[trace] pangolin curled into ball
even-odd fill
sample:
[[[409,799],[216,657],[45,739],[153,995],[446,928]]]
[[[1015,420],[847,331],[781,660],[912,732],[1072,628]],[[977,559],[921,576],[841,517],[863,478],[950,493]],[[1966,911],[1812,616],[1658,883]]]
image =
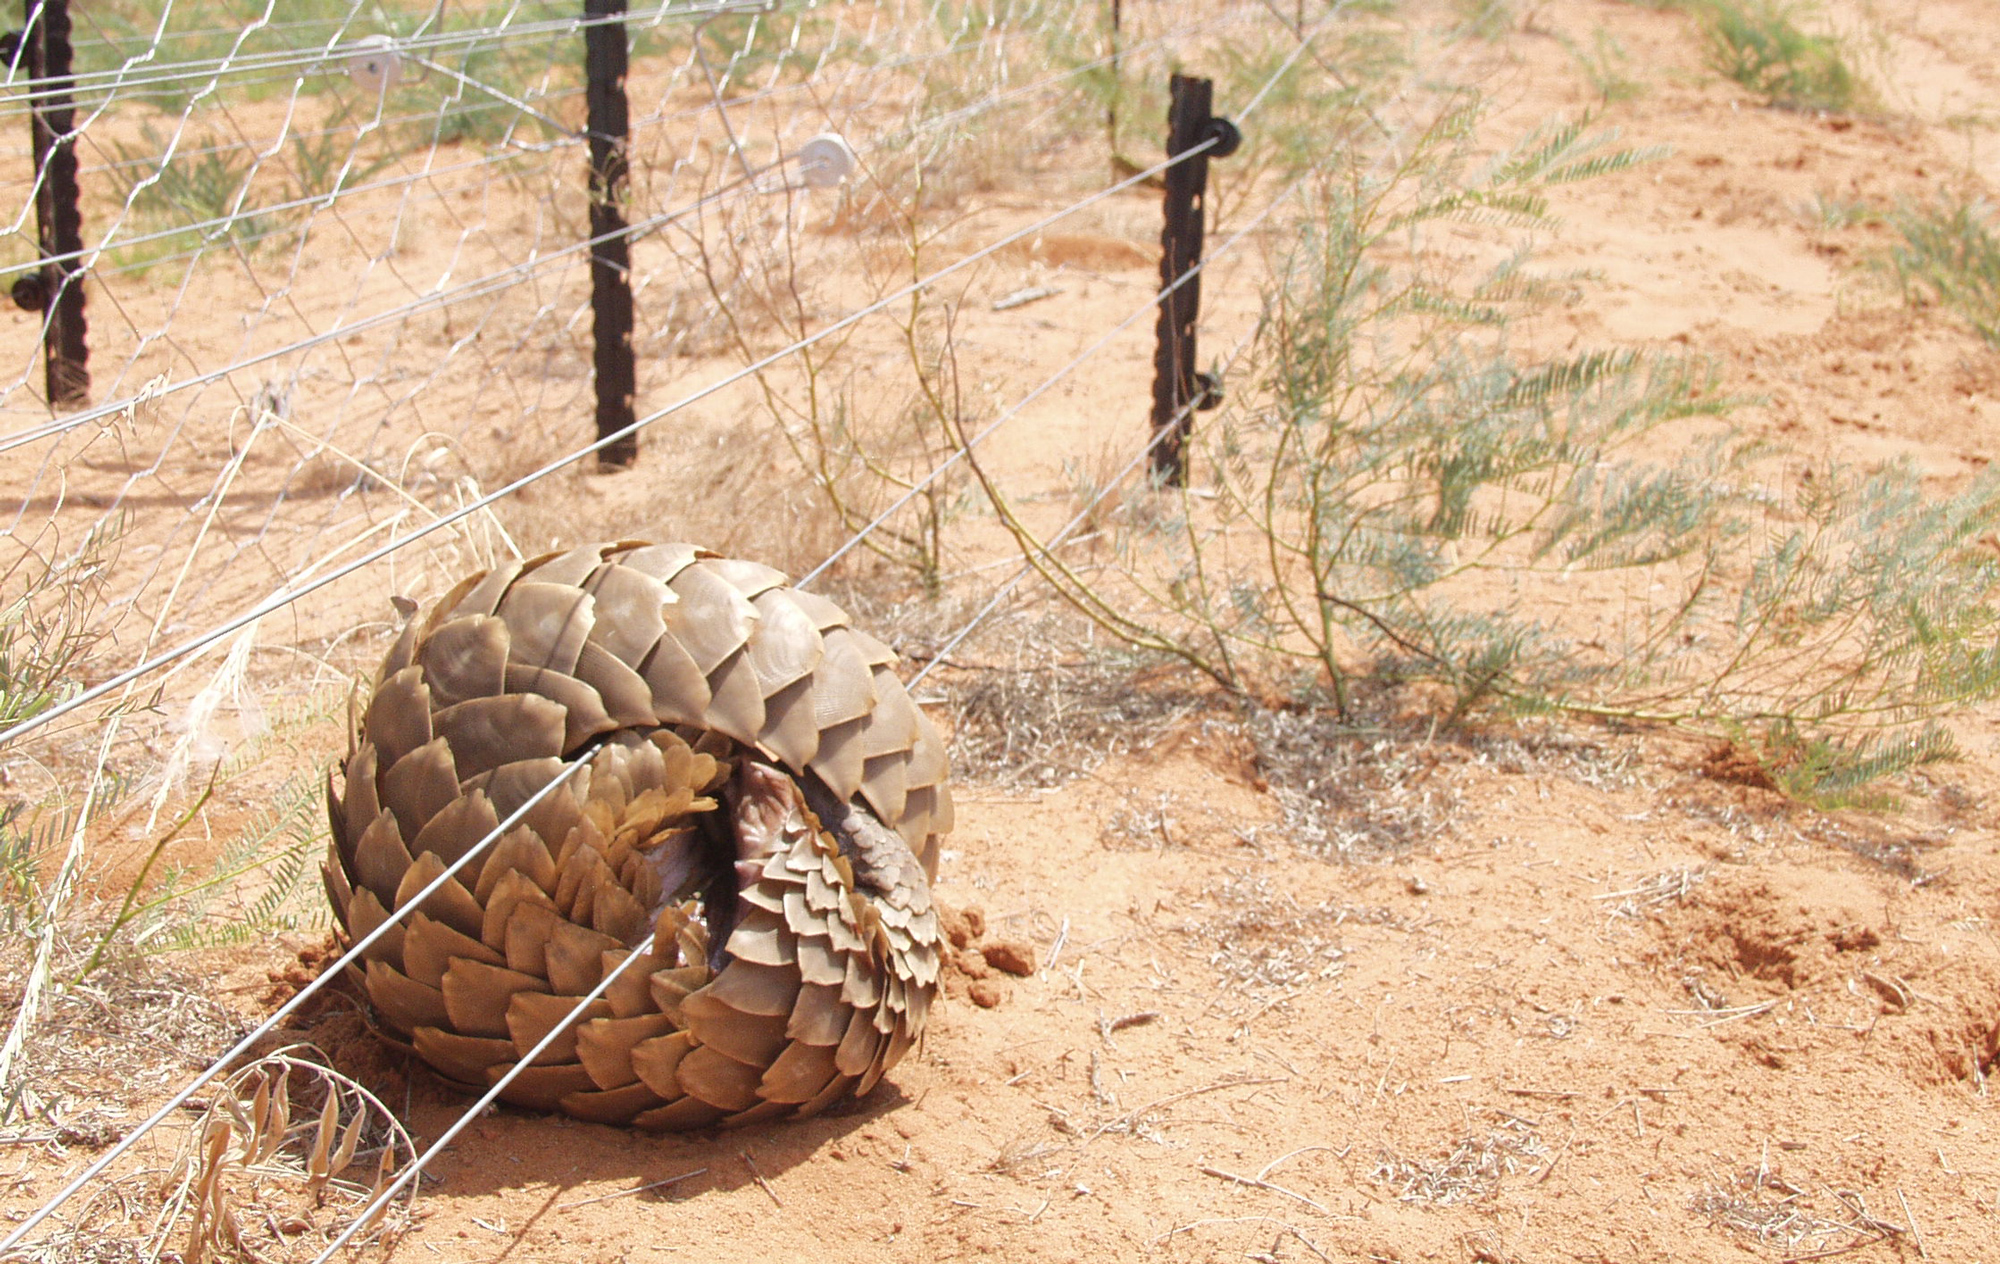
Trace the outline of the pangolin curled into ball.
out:
[[[587,763],[367,950],[360,979],[381,1030],[450,1080],[486,1089],[560,1024],[566,1028],[502,1093],[507,1101],[600,1122],[677,1130],[814,1113],[848,1094],[866,1094],[922,1033],[939,974],[939,927],[928,887],[952,812],[944,747],[893,671],[895,654],[823,597],[789,587],[779,571],[683,545],[626,542],[577,548],[473,575],[405,626],[352,733],[341,789],[328,782],[332,843],[324,874],[330,901],[350,942],[370,933],[581,756]],[[652,934],[653,947],[572,1020],[577,1002]]]

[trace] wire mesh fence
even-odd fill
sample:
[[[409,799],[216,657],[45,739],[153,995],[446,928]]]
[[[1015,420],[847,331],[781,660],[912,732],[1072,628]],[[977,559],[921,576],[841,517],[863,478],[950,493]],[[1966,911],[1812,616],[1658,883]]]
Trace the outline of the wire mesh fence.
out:
[[[0,389],[0,437],[15,558],[100,557],[105,627],[130,661],[370,544],[531,471],[590,440],[590,266],[581,20],[565,4],[381,15],[375,6],[179,4],[147,21],[143,6],[95,11],[76,29],[74,87],[20,80],[4,109],[18,130],[0,194],[16,204],[0,263],[8,284],[50,271],[34,209],[44,178],[27,143],[30,117],[65,95],[72,99],[82,241],[73,262],[88,324],[88,397],[49,405],[39,311],[17,315],[15,365]],[[665,6],[620,15],[631,49],[628,166],[639,416],[677,416],[670,452],[704,451],[705,460],[653,462],[646,516],[742,535],[743,523],[688,521],[684,506],[725,502],[767,474],[779,439],[804,433],[820,455],[852,417],[852,382],[829,383],[812,353],[692,417],[676,401],[983,244],[937,226],[1032,173],[1036,157],[1073,145],[1108,63],[1101,47],[1063,48],[1085,11],[1039,0],[1008,9]],[[432,543],[456,569],[541,525],[526,498]],[[1144,75],[1205,25],[1165,16],[1152,37],[1128,21],[1120,73]],[[855,166],[844,180],[818,179],[794,160],[826,133]],[[337,600],[294,613],[301,639],[323,639],[353,626]],[[908,469],[854,472],[856,513],[891,493]],[[766,405],[779,425],[743,444],[743,398]],[[876,352],[916,340],[908,327],[876,336]],[[774,529],[763,539],[719,541],[747,549],[797,537]]]

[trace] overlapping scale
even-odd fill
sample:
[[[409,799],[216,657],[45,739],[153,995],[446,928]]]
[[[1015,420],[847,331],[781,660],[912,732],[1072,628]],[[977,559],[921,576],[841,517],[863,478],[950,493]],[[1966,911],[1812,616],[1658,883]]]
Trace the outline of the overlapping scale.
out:
[[[408,1046],[444,1077],[482,1090],[525,1061],[504,1099],[600,1122],[676,1130],[808,1114],[874,1085],[920,1035],[938,979],[939,925],[928,894],[939,841],[952,816],[943,744],[893,673],[894,654],[823,597],[788,588],[782,573],[680,544],[620,543],[575,548],[469,577],[399,636],[358,719],[340,787],[329,784],[328,894],[343,928],[356,939],[407,908],[356,970],[385,1036]],[[489,849],[411,909],[427,885],[551,781],[592,741],[601,748]],[[651,948],[587,1006],[578,1001],[651,937]]]

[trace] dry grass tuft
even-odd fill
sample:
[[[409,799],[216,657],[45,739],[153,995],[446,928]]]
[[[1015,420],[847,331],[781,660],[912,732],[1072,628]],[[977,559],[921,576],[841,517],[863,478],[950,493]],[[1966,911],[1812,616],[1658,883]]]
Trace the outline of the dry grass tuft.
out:
[[[1286,829],[1299,844],[1345,862],[1367,862],[1405,853],[1423,846],[1447,831],[1458,804],[1444,768],[1448,751],[1405,735],[1353,728],[1329,712],[1261,711],[1249,716],[1246,727],[1258,751],[1259,765],[1283,811]]]
[[[1839,1219],[1820,1214],[1818,1199],[1806,1189],[1791,1184],[1762,1162],[1754,1169],[1748,1169],[1728,1179],[1712,1182],[1691,1198],[1689,1208],[1721,1228],[1797,1259],[1839,1254],[1905,1234],[1905,1228],[1872,1216],[1858,1192],[1825,1190],[1839,1208]]]
[[[892,645],[921,666],[937,663],[918,691],[919,701],[942,703],[951,733],[954,778],[1014,790],[1053,789],[1090,774],[1108,759],[1152,747],[1189,718],[1216,705],[1181,674],[1156,661],[1106,643],[1092,625],[1044,596],[995,611],[940,661],[937,653],[983,604],[985,593],[930,601],[892,601],[863,589],[828,591],[869,628],[893,629]]]
[[[163,1183],[164,1203],[155,1221],[156,1248],[178,1241],[183,1264],[201,1264],[212,1255],[229,1255],[256,1263],[314,1256],[357,1215],[365,1215],[364,1230],[394,1235],[405,1224],[417,1190],[414,1182],[399,1208],[370,1206],[400,1165],[416,1156],[412,1139],[386,1106],[359,1084],[322,1064],[309,1046],[290,1046],[261,1058],[230,1076],[186,1135]]]
[[[28,1041],[6,1088],[4,1138],[12,1143],[44,1145],[59,1153],[72,1145],[102,1146],[116,1139],[133,1120],[127,1103],[156,1091],[165,1095],[221,1053],[241,1033],[242,1021],[214,1000],[202,980],[171,967],[158,958],[130,953],[115,954],[89,975],[76,979],[100,935],[70,927],[73,933],[59,938],[51,975],[76,980],[46,995],[32,1041]],[[33,941],[16,935],[0,943],[0,1023],[12,1021],[31,966]]]
[[[1424,1163],[1384,1151],[1370,1175],[1372,1180],[1393,1190],[1400,1201],[1446,1205],[1490,1199],[1509,1176],[1545,1171],[1555,1160],[1533,1127],[1523,1120],[1510,1116],[1486,1136],[1461,1139],[1443,1158]]]

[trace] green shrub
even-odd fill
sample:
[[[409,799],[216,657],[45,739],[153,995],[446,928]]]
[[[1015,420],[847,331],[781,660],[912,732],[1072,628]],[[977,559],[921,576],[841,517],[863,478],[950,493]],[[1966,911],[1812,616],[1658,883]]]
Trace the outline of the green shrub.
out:
[[[1928,292],[1939,302],[1964,316],[1990,345],[2000,346],[2000,243],[1993,231],[1991,208],[1983,200],[1940,198],[1925,207],[1905,206],[1892,213],[1889,219],[1904,241],[1891,251],[1892,263],[1905,286]]]
[[[1691,6],[1705,23],[1709,66],[1762,97],[1770,104],[1793,109],[1845,111],[1855,107],[1865,96],[1863,85],[1847,62],[1842,42],[1834,36],[1809,33],[1793,20],[1802,10],[1781,0],[1695,0]]]

